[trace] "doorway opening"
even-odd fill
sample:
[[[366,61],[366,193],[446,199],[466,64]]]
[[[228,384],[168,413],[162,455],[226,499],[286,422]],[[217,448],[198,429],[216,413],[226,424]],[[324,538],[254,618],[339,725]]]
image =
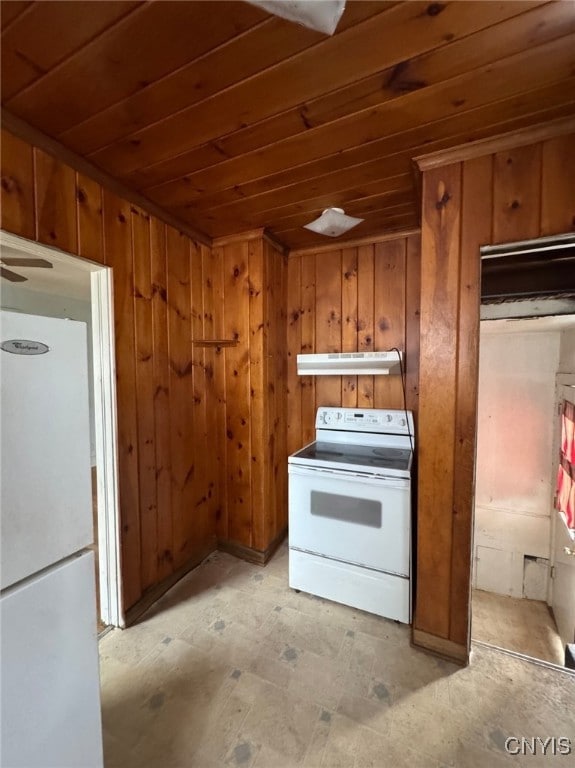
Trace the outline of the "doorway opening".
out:
[[[0,289],[0,304],[2,309],[36,315],[71,319],[85,323],[87,329],[92,495],[98,612],[97,619],[99,633],[111,626],[124,626],[121,591],[117,458],[116,409],[112,283],[112,270],[100,264],[0,231],[0,246],[4,266]]]
[[[472,639],[559,666],[566,665],[566,645],[574,642],[575,620],[573,611],[561,630],[559,616],[567,604],[575,613],[575,556],[557,579],[564,535],[571,537],[556,507],[557,474],[559,469],[561,412],[566,383],[575,385],[575,288],[561,281],[562,292],[554,288],[555,268],[533,243],[532,251],[527,243],[513,252],[510,261],[491,265],[482,274],[482,298],[480,332],[474,531],[472,576]],[[563,251],[563,267],[572,256]]]

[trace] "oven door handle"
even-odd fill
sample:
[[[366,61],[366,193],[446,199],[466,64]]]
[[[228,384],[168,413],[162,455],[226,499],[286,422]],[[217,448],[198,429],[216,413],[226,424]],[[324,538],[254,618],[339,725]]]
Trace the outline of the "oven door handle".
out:
[[[289,473],[309,477],[316,477],[319,475],[325,475],[349,482],[361,482],[375,485],[384,484],[386,488],[395,488],[403,490],[409,488],[410,480],[406,478],[399,478],[395,476],[380,475],[351,471],[341,471],[320,467],[306,467],[289,463]]]

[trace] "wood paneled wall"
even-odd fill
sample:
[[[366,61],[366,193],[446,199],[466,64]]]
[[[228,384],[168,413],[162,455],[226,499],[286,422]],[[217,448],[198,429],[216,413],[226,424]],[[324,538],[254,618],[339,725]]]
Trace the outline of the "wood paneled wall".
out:
[[[224,407],[218,413],[221,424],[218,430],[218,459],[225,482],[225,502],[220,505],[217,524],[219,546],[250,556],[250,549],[255,559],[264,560],[274,542],[285,530],[287,522],[286,375],[286,299],[287,273],[286,258],[259,235],[214,245],[210,283],[215,298],[213,316],[215,338],[236,342],[234,346],[223,346],[212,351],[208,371],[213,371],[215,400]]]
[[[417,588],[414,633],[416,643],[465,661],[468,656],[470,626],[469,622],[478,367],[480,283],[479,246],[567,232],[575,230],[575,135],[568,135],[426,171],[423,177],[419,431],[419,470],[417,568]]]
[[[215,522],[222,500],[219,496],[220,479],[213,456],[219,413],[207,401],[206,375],[212,376],[212,369],[204,364],[205,351],[191,342],[210,333],[217,298],[209,285],[213,259],[208,247],[200,245],[38,149],[2,131],[1,226],[7,231],[113,267],[118,418],[120,503],[124,608],[131,608],[149,589],[190,563],[197,562],[216,547]]]
[[[395,347],[404,352],[407,408],[417,412],[418,403],[420,235],[410,235],[359,246],[318,252],[291,253],[288,263],[288,452],[292,452],[313,439],[316,409],[320,406],[403,408],[403,393],[400,376],[297,376],[297,354],[348,351],[383,351]]]

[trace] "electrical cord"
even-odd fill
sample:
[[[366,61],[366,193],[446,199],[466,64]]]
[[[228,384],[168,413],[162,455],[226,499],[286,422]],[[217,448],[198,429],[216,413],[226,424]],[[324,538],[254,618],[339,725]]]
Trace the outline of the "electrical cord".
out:
[[[395,351],[397,354],[400,367],[400,372],[402,384],[404,411],[406,418],[406,423],[408,427],[408,432],[409,438],[412,454],[414,453],[414,449],[413,440],[411,432],[411,428],[407,409],[406,396],[406,377],[405,372],[403,366],[401,352],[397,347],[393,347],[388,351]]]

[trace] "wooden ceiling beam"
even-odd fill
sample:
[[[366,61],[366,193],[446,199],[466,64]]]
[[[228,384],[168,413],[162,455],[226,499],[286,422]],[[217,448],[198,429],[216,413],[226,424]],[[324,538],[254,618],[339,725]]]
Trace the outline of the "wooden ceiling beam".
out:
[[[104,187],[163,221],[170,226],[187,235],[193,240],[211,246],[211,238],[204,232],[191,226],[188,222],[175,217],[169,212],[139,193],[129,188],[82,157],[71,151],[55,140],[39,131],[3,108],[1,115],[1,124],[4,129],[62,161],[78,172],[92,179]]]

